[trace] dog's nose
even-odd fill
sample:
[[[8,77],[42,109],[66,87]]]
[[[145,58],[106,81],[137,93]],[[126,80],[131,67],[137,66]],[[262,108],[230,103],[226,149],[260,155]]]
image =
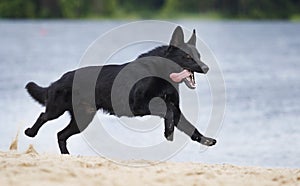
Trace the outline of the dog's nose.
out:
[[[201,68],[203,72],[203,73],[207,73],[209,69],[209,67],[205,65],[204,65],[202,66],[201,67]]]

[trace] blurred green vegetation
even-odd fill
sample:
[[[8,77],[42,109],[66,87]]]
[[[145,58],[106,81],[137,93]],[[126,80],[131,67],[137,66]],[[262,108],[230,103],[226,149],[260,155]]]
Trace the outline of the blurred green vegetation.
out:
[[[0,18],[69,18],[73,19],[82,18],[163,18],[169,19],[176,18],[205,18],[220,19],[224,18],[237,19],[285,19],[300,20],[300,0],[0,0]]]

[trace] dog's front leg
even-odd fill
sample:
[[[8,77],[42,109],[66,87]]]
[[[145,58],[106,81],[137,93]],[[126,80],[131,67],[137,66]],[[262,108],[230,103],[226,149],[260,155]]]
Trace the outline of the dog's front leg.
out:
[[[165,126],[165,130],[164,135],[167,140],[172,141],[173,141],[173,137],[175,125],[178,123],[180,114],[176,108],[174,104],[170,103],[167,107],[167,111],[165,116],[164,118]]]
[[[164,122],[165,124],[165,129],[164,134],[165,138],[169,141],[173,141],[174,127],[175,127],[174,123],[174,119],[173,117],[174,115],[172,110],[168,107],[167,109],[167,113],[166,113]]]
[[[181,112],[181,116],[179,122],[176,126],[178,129],[182,131],[189,136],[190,136],[193,141],[196,141],[202,144],[207,146],[211,146],[215,144],[216,142],[216,140],[205,136],[200,133],[185,117]]]
[[[188,135],[194,141],[196,141],[202,144],[207,146],[211,146],[215,144],[217,140],[207,137],[206,137],[199,132],[185,117],[182,113],[179,107],[180,106],[176,106],[173,104],[169,104],[168,107],[165,119],[165,136],[168,140],[172,140],[173,138],[174,126],[175,126],[181,131]]]

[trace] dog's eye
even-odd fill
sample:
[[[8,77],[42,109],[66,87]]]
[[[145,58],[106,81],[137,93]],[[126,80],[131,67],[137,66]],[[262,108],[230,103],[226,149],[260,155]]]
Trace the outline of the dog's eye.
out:
[[[191,59],[192,57],[191,56],[187,54],[186,57],[187,59]]]

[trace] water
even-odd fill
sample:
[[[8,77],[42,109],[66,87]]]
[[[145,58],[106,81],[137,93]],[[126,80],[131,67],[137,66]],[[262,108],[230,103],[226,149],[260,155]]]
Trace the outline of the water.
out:
[[[189,29],[196,28],[199,37],[207,43],[216,56],[223,71],[227,91],[226,114],[222,127],[217,137],[218,141],[217,146],[201,153],[196,143],[190,143],[170,160],[177,161],[190,161],[212,163],[228,163],[240,165],[256,165],[270,167],[300,167],[300,127],[299,123],[300,103],[300,66],[299,62],[300,56],[300,24],[285,22],[218,22],[178,21],[177,23]],[[30,139],[22,134],[25,128],[31,126],[43,108],[32,100],[23,89],[27,82],[32,80],[45,87],[57,79],[65,72],[77,68],[80,58],[90,43],[103,33],[126,22],[120,21],[5,21],[1,20],[0,25],[0,113],[1,120],[0,127],[0,150],[5,151],[19,130],[19,151],[25,150],[31,142],[39,152],[58,153],[56,134],[68,123],[69,118],[67,114],[56,120],[48,122],[40,131],[36,138]],[[69,149],[73,154],[88,155],[94,155],[81,136],[77,135],[69,139]],[[121,138],[133,144],[139,141],[135,137],[120,133]],[[163,141],[162,130],[146,140]],[[203,104],[203,116],[209,109],[209,101]],[[198,123],[197,127],[201,130],[205,130],[205,125]],[[185,88],[183,87],[182,97],[185,98]],[[186,97],[184,103],[190,103]],[[204,115],[202,120],[208,119]],[[197,80],[202,81],[200,76]],[[130,58],[137,56],[126,56]]]

